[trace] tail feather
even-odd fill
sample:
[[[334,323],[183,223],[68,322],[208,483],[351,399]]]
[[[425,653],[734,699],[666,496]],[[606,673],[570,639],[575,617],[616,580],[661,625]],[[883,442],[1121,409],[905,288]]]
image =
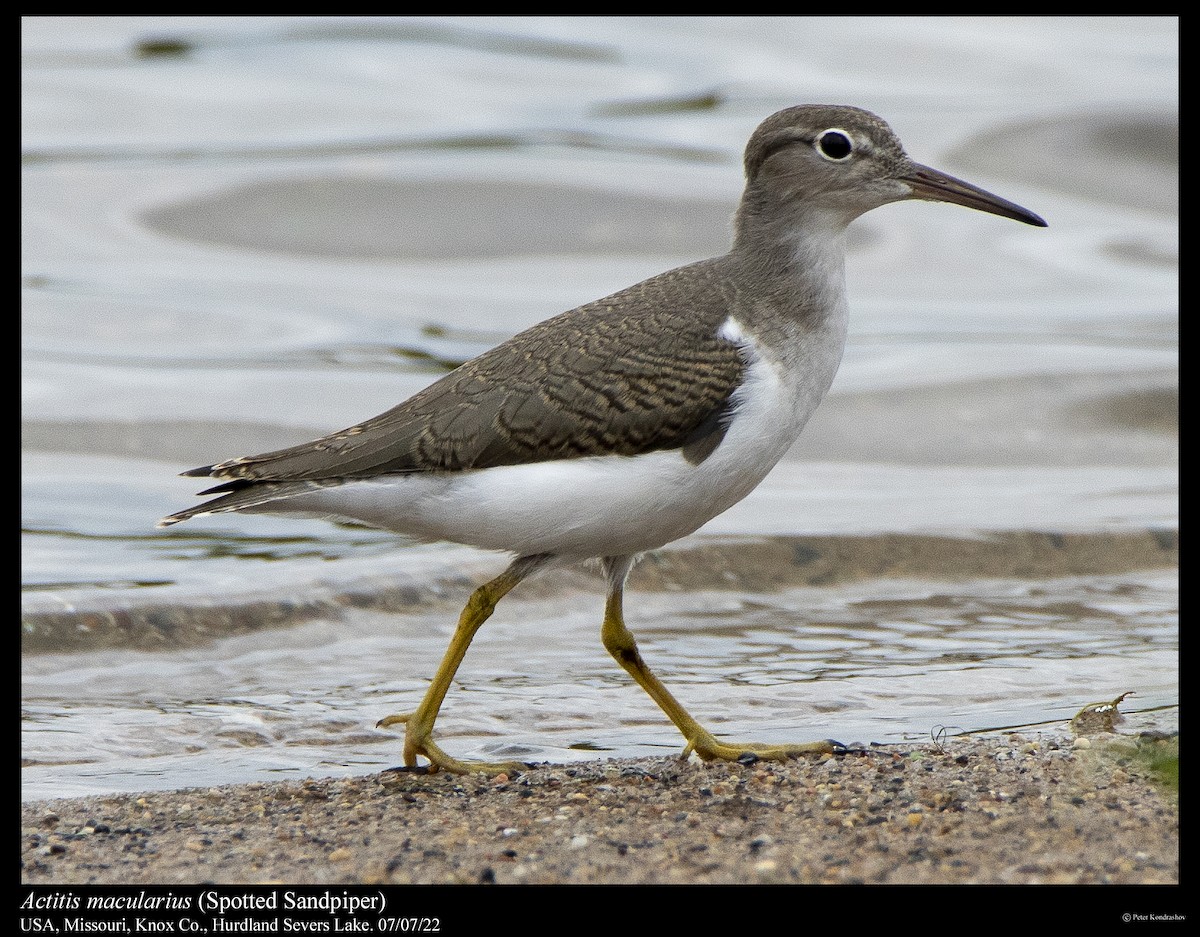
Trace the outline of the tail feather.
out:
[[[313,490],[338,486],[343,482],[337,479],[249,483],[237,490],[163,518],[155,526],[163,528],[197,517],[220,513],[249,510],[267,503],[287,499]]]

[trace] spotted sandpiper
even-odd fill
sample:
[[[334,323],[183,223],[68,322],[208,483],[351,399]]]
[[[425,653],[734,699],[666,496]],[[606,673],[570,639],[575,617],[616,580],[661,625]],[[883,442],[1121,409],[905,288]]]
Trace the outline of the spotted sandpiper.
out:
[[[831,384],[843,353],[848,314],[844,280],[844,234],[853,219],[887,203],[910,199],[950,202],[1041,227],[1046,222],[1025,208],[909,159],[889,125],[868,111],[845,106],[796,106],[777,112],[756,127],[744,154],[746,186],[736,215],[730,252],[666,272],[538,324],[459,367],[400,405],[347,429],[292,448],[224,461],[183,473],[222,481],[201,494],[220,496],[161,520],[160,527],[208,514],[236,511],[349,519],[419,538],[452,541],[514,555],[508,569],[472,593],[432,683],[414,711],[381,719],[379,725],[405,724],[404,765],[414,769],[498,773],[520,765],[460,761],[444,752],[431,737],[436,717],[472,638],[503,596],[536,570],[599,558],[608,584],[601,635],[604,646],[681,731],[691,752],[706,760],[752,756],[773,761],[836,748],[830,740],[784,745],[719,741],[692,717],[645,664],[623,617],[624,584],[636,557],[690,533],[746,496],[789,449]]]

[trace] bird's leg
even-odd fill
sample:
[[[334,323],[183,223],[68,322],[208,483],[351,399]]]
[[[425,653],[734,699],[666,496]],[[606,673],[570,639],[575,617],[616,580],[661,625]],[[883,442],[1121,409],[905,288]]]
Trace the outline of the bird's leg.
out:
[[[646,665],[641,656],[634,638],[623,621],[623,599],[624,583],[632,564],[632,557],[605,557],[603,563],[608,582],[608,590],[602,632],[604,646],[614,658],[652,698],[683,734],[687,742],[682,754],[685,758],[693,751],[705,761],[716,760],[735,761],[749,753],[760,759],[780,761],[806,754],[837,752],[843,746],[831,740],[795,744],[729,743],[720,742],[694,719]]]
[[[428,772],[445,771],[462,774],[480,772],[494,774],[526,769],[526,764],[516,762],[502,763],[464,762],[447,755],[432,739],[432,730],[445,696],[475,634],[493,612],[497,603],[520,582],[547,563],[552,558],[547,554],[519,557],[501,575],[474,590],[461,614],[455,633],[431,683],[419,706],[411,713],[390,715],[378,721],[378,728],[402,723],[406,726],[404,761],[407,768],[418,767],[417,755],[422,755],[429,760]]]

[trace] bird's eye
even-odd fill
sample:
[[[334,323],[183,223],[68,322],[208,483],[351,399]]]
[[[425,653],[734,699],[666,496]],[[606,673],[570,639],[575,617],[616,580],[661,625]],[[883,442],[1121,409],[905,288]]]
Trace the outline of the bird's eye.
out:
[[[815,148],[821,156],[831,161],[840,162],[849,158],[852,154],[854,147],[851,139],[847,133],[837,129],[830,129],[820,133],[815,142]]]

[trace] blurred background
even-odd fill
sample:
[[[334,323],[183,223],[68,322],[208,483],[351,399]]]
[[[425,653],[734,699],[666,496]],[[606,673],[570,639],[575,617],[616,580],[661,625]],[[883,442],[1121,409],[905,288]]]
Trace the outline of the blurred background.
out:
[[[1176,708],[1178,23],[1174,18],[28,17],[22,18],[22,459],[25,796],[32,797],[378,769],[397,762],[401,740],[373,722],[416,703],[472,584],[499,571],[504,558],[344,525],[224,515],[157,532],[156,519],[191,503],[197,484],[176,474],[195,465],[297,443],[365,419],[399,402],[459,363],[539,320],[669,268],[727,250],[747,136],[771,112],[798,103],[856,104],[884,116],[916,158],[1041,213],[1045,231],[947,205],[891,205],[854,222],[847,266],[852,331],[835,387],[794,450],[757,492],[684,543],[647,559],[636,575],[626,613],[648,659],[704,723],[731,738],[893,741],[947,727],[1052,726],[1086,703],[1136,690],[1135,707],[1158,724]],[[438,727],[454,754],[555,759],[673,752],[680,740],[600,647],[601,585],[588,571],[559,574],[512,595],[475,642]]]

